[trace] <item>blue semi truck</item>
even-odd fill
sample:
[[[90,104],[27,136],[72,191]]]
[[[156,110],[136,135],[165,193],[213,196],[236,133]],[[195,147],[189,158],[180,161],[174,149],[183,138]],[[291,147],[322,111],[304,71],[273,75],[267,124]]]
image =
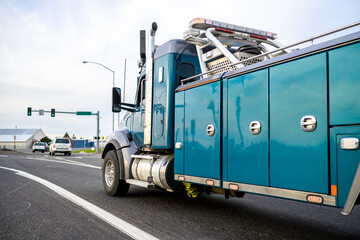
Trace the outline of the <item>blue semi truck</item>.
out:
[[[121,103],[121,89],[113,88],[113,111],[118,113],[122,109],[127,111],[120,130],[113,132],[108,138],[102,157],[102,177],[105,190],[108,195],[124,196],[131,185],[174,191],[186,191],[189,196],[194,197],[201,193],[213,193],[222,194],[226,197],[243,197],[246,192],[342,208],[342,213],[346,215],[350,213],[354,205],[360,202],[360,152],[359,148],[360,128],[360,31],[317,44],[312,41],[333,33],[359,25],[358,23],[284,47],[275,41],[277,34],[270,32],[202,18],[197,18],[191,21],[183,39],[175,39],[155,47],[155,35],[158,25],[153,22],[147,37],[144,30],[140,31],[140,74],[137,80],[137,92],[133,103]],[[291,49],[307,42],[308,47]]]

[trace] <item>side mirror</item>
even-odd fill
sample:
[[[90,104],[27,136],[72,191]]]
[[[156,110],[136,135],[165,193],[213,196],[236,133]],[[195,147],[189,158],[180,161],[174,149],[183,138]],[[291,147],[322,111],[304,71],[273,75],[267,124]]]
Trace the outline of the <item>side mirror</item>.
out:
[[[121,112],[121,89],[116,87],[114,87],[112,91],[112,112]]]

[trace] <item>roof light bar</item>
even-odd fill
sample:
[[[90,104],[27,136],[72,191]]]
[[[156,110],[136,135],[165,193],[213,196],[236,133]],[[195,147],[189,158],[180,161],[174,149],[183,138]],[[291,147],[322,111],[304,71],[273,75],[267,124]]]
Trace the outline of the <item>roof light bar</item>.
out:
[[[220,31],[230,33],[232,34],[234,31],[232,30],[228,30],[230,29],[216,27],[215,29],[216,31]]]
[[[212,27],[221,29],[225,29],[229,31],[234,31],[251,34],[252,37],[261,38],[259,39],[264,39],[268,38],[273,40],[277,38],[279,36],[275,33],[274,33],[266,31],[249,28],[237,25],[231,24],[226,23],[212,20],[203,18],[196,18],[189,22],[189,27],[192,28],[203,30],[205,30]]]
[[[249,35],[254,38],[262,39],[263,40],[267,40],[267,37],[262,36],[253,34]]]

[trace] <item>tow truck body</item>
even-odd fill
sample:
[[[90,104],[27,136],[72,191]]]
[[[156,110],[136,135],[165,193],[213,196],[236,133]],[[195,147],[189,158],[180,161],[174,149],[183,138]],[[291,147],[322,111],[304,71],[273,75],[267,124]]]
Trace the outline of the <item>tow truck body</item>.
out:
[[[141,70],[137,82],[138,86],[134,104],[121,103],[121,92],[118,87],[113,89],[113,111],[127,110],[121,129],[109,135],[103,154],[103,181],[106,192],[110,195],[125,195],[130,184],[146,187],[153,187],[170,191],[186,190],[189,196],[195,197],[199,192],[223,194],[227,197],[242,197],[246,192],[343,208],[342,213],[349,214],[359,198],[360,186],[360,152],[359,148],[360,128],[360,32],[355,33],[307,47],[291,51],[291,47],[325,36],[321,35],[286,47],[276,43],[277,34],[269,32],[201,18],[190,21],[190,29],[184,33],[184,40],[171,40],[155,48],[154,40],[157,24],[153,24],[149,33],[148,45],[145,52],[144,30],[141,32],[140,63]]]

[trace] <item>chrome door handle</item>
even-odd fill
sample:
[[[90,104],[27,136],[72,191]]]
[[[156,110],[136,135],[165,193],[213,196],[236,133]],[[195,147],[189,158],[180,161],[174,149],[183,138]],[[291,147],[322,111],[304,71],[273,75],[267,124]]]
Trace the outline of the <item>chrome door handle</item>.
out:
[[[251,133],[251,134],[256,135],[260,134],[261,130],[261,123],[258,121],[252,121],[250,124],[249,129]]]
[[[175,145],[175,149],[182,149],[182,142],[176,142]]]
[[[215,129],[214,125],[211,124],[207,126],[206,131],[207,135],[209,136],[213,136],[215,133]]]
[[[317,126],[317,120],[314,116],[310,115],[303,116],[300,122],[301,127],[303,131],[307,132],[311,132],[315,130]]]

